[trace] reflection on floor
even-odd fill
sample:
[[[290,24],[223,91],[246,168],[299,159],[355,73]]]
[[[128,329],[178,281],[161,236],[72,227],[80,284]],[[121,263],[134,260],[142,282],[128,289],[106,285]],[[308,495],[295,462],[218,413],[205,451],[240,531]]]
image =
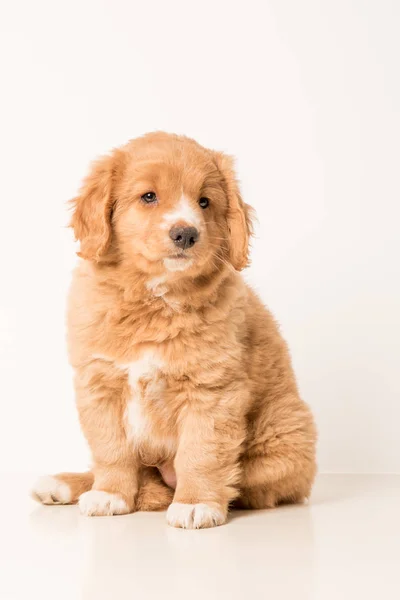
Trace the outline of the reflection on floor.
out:
[[[44,600],[117,600],[125,598],[191,600],[277,599],[316,600],[400,598],[400,475],[319,475],[310,504],[302,506],[288,506],[269,511],[233,513],[228,524],[215,529],[196,531],[177,530],[166,526],[164,513],[141,513],[118,517],[89,518],[80,516],[76,506],[43,507],[30,500],[27,494],[31,478],[3,475],[0,504],[0,600],[25,600],[29,598]]]

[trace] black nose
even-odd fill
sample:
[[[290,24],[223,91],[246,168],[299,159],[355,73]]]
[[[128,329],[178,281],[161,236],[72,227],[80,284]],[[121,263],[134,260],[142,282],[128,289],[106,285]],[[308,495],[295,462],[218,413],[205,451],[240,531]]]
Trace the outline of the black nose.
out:
[[[173,226],[169,232],[169,236],[177,247],[184,249],[190,248],[197,242],[199,237],[199,231],[194,227]]]

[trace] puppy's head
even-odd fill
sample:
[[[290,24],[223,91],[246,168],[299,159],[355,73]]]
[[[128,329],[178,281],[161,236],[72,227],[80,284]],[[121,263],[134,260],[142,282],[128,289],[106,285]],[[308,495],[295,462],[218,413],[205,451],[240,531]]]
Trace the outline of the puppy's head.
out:
[[[232,159],[223,154],[207,150],[188,138],[156,132],[133,141],[96,162],[85,181],[78,197],[73,200],[74,210],[71,224],[80,243],[80,257],[99,262],[112,258],[149,273],[184,273],[194,276],[230,263],[237,270],[243,269],[248,263],[249,237],[251,233],[250,210],[241,198],[233,167]]]

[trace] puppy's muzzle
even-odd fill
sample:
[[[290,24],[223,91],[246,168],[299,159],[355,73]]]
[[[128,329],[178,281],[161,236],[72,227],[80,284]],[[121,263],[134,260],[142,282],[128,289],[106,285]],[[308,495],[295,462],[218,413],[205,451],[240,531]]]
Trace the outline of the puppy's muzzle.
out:
[[[199,238],[199,234],[198,230],[194,227],[174,226],[169,230],[169,236],[174,243],[178,248],[185,249],[192,247],[197,242]]]

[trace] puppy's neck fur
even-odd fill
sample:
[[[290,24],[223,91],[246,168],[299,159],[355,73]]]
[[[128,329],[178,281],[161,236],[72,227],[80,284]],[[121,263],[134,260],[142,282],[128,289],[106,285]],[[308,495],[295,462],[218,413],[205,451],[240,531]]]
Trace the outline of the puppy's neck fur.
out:
[[[230,289],[240,276],[230,265],[223,264],[209,272],[194,276],[168,272],[149,274],[129,265],[104,262],[89,264],[90,275],[103,290],[110,289],[127,303],[132,304],[132,308],[142,306],[153,309],[158,312],[164,310],[168,312],[183,312],[194,309],[199,310],[218,304],[225,295],[224,288]]]

